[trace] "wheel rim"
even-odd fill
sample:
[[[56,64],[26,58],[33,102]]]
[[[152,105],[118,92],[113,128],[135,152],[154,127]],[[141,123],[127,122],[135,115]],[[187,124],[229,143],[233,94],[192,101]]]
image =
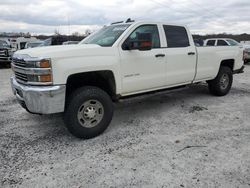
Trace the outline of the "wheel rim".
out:
[[[228,74],[223,74],[220,80],[220,85],[221,89],[225,90],[228,86],[229,84],[229,78]]]
[[[82,104],[78,110],[78,115],[77,113],[78,121],[80,124],[82,126],[86,128],[90,128],[94,127],[100,123],[103,118],[104,114],[104,108],[102,104],[97,100],[88,100]]]

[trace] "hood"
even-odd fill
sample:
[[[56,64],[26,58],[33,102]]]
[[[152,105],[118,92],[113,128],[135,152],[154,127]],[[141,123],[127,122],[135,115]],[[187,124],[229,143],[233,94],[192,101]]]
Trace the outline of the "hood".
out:
[[[71,57],[84,56],[93,56],[104,55],[104,52],[102,51],[106,51],[105,54],[105,55],[109,55],[106,50],[102,50],[105,49],[110,48],[112,47],[102,47],[98,45],[94,44],[79,44],[75,45],[65,45],[51,46],[43,47],[31,48],[17,51],[15,54],[16,55],[28,55],[31,57],[53,58],[62,58],[67,57],[67,58]]]

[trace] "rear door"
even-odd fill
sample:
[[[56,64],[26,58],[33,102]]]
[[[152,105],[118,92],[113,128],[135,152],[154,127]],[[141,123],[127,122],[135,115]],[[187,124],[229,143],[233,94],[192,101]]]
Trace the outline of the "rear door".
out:
[[[181,26],[163,25],[164,32],[166,37],[167,44],[167,48],[165,48],[166,56],[166,85],[175,85],[192,82],[194,78],[196,69],[196,49],[192,40],[192,39],[191,35],[188,35],[186,28]]]

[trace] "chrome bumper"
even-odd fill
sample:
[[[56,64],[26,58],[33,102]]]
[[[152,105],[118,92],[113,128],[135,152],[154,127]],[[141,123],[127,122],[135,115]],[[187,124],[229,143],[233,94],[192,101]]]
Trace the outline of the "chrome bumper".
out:
[[[0,62],[11,62],[11,58],[9,57],[0,57]]]
[[[66,86],[64,85],[50,86],[31,86],[19,84],[15,79],[14,77],[11,77],[11,84],[13,92],[21,106],[25,108],[28,112],[39,114],[46,114],[59,113],[64,111],[65,101],[66,90]]]

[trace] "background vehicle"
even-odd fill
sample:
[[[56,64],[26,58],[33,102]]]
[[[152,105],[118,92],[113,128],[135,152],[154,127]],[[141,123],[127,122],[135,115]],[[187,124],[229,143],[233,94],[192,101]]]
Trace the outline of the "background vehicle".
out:
[[[206,39],[204,42],[204,46],[242,46],[241,44],[236,41],[232,39],[226,38],[212,38],[210,39]]]
[[[250,60],[250,45],[243,45],[244,49],[244,58],[243,56],[244,60],[244,63],[248,63]]]
[[[11,44],[12,48],[15,48],[17,50],[25,49],[25,46],[27,42],[34,42],[38,40],[34,37],[19,37],[15,39],[13,39],[11,40]]]
[[[69,45],[73,44],[77,44],[81,41],[65,41],[67,42],[63,42],[62,45]]]
[[[63,36],[57,35],[59,36],[55,36],[45,39],[47,40],[42,41],[44,42],[40,44],[39,47],[48,46],[61,45],[66,41],[68,40]],[[76,41],[71,41],[74,42]]]
[[[201,39],[194,39],[195,46],[200,47],[198,46],[203,46],[204,45],[204,41]]]
[[[113,103],[120,99],[159,90],[173,88],[204,81],[208,83],[209,91],[215,96],[225,96],[231,89],[234,74],[243,72],[243,49],[236,46],[208,47],[196,47],[191,34],[185,26],[175,25],[159,22],[133,22],[129,19],[125,22],[112,24],[101,29],[81,41],[79,45],[66,45],[29,49],[18,51],[14,54],[12,67],[15,75],[11,80],[13,91],[21,105],[31,113],[47,114],[64,112],[64,120],[69,131],[74,135],[80,138],[92,138],[102,133],[108,126],[112,119],[113,113]]]
[[[1,65],[5,65],[10,66],[11,59],[11,55],[12,56],[14,51],[12,49],[10,45],[7,41],[3,40],[0,40],[0,63]]]
[[[25,49],[29,48],[33,48],[38,47],[44,44],[44,41],[36,40],[38,41],[28,42],[26,43],[25,48]]]

